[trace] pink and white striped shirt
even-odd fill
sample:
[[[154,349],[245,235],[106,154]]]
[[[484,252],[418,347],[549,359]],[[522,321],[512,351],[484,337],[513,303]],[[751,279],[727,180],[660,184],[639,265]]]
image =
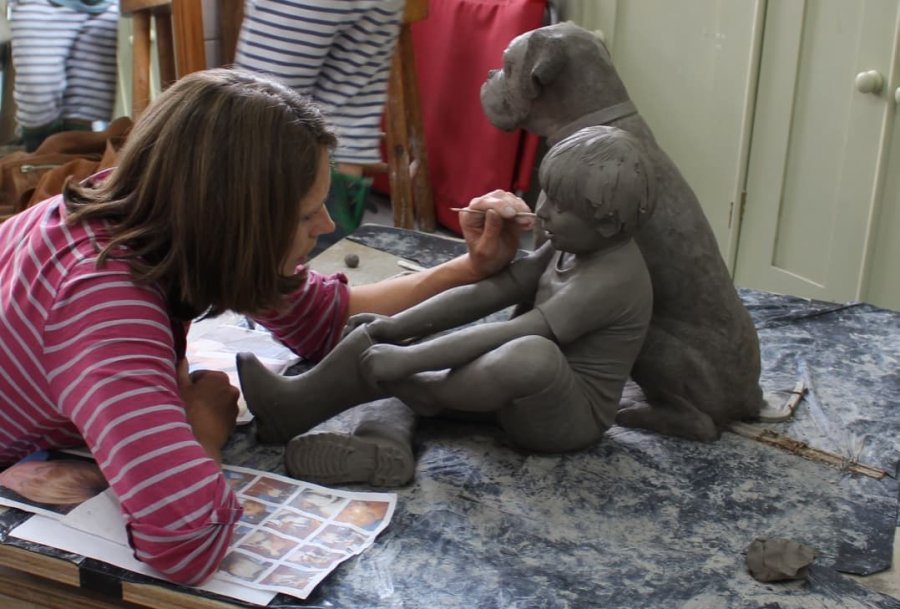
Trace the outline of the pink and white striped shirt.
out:
[[[161,289],[135,286],[125,263],[109,259],[101,269],[96,266],[97,247],[105,244],[104,222],[94,220],[67,227],[61,195],[34,206],[0,224],[0,467],[39,449],[87,445],[120,501],[135,556],[177,583],[201,583],[216,569],[225,553],[242,509],[220,470],[195,439],[177,389],[175,370],[177,340]],[[348,292],[344,276],[323,277],[312,272],[287,313],[259,320],[272,328],[275,335],[301,355],[319,358],[337,342],[347,314]]]

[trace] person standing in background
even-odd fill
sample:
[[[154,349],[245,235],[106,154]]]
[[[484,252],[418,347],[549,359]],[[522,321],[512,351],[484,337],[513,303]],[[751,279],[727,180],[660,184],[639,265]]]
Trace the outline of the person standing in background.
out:
[[[93,121],[110,121],[115,99],[117,76],[116,50],[119,11],[117,0],[10,0],[9,21],[12,39],[12,60],[15,71],[14,98],[17,105],[16,118],[21,130],[22,140],[26,151],[34,151],[46,137],[60,131],[73,130],[91,130]]]
[[[340,229],[329,238],[332,242],[356,228],[361,218],[369,182],[363,175],[364,166],[381,162],[381,120],[386,100],[391,64],[406,0],[247,0],[236,52],[235,64],[237,68],[267,75],[313,99],[323,111],[338,135],[339,143],[332,156],[335,163],[328,209]]]

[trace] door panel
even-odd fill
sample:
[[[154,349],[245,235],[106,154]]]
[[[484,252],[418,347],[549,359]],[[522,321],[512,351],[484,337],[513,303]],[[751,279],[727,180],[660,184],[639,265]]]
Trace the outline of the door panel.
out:
[[[740,232],[735,277],[739,285],[828,300],[845,301],[859,298],[872,211],[878,191],[878,169],[887,114],[887,91],[863,93],[856,88],[856,74],[873,69],[886,76],[891,65],[898,8],[898,0],[812,0],[805,2],[768,2],[746,187],[746,207]]]
[[[607,36],[613,60],[632,98],[662,147],[673,160],[696,194],[730,268],[737,239],[737,224],[732,221],[733,204],[739,200],[747,159],[747,145],[763,11],[763,1],[737,2],[730,0],[624,0],[617,3],[615,11],[607,11],[615,20],[612,34]]]
[[[884,168],[884,185],[883,194],[880,198],[880,205],[875,217],[869,271],[862,298],[867,302],[900,312],[900,122],[895,114],[900,106],[900,61],[895,57],[893,81],[887,91],[895,95],[892,125],[887,142],[888,146]],[[900,25],[897,26],[898,37],[900,37]],[[900,41],[895,41],[895,48],[900,45]]]

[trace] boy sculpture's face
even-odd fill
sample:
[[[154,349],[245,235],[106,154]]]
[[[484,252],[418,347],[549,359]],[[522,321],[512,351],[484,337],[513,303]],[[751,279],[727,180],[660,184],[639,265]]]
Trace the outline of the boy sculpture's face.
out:
[[[588,253],[602,249],[610,245],[611,241],[600,234],[592,222],[573,210],[562,210],[557,203],[545,194],[536,210],[536,214],[547,237],[555,249],[576,254]]]

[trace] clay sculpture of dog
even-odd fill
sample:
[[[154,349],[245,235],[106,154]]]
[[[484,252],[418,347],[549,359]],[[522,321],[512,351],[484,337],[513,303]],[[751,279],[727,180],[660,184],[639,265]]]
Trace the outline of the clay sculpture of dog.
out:
[[[570,23],[562,23],[527,32],[512,41],[503,55],[503,68],[491,72],[480,93],[486,117],[497,127],[508,131],[519,127],[546,138],[551,144],[588,125],[613,125],[633,133],[646,145],[657,175],[655,212],[636,237],[651,274],[654,296],[654,307],[650,330],[631,375],[648,399],[620,409],[616,423],[698,440],[715,440],[730,421],[757,416],[764,403],[759,383],[760,361],[758,338],[751,319],[736,292],[710,226],[692,190],[667,154],[658,146],[648,126],[635,109],[604,45],[591,32]]]

